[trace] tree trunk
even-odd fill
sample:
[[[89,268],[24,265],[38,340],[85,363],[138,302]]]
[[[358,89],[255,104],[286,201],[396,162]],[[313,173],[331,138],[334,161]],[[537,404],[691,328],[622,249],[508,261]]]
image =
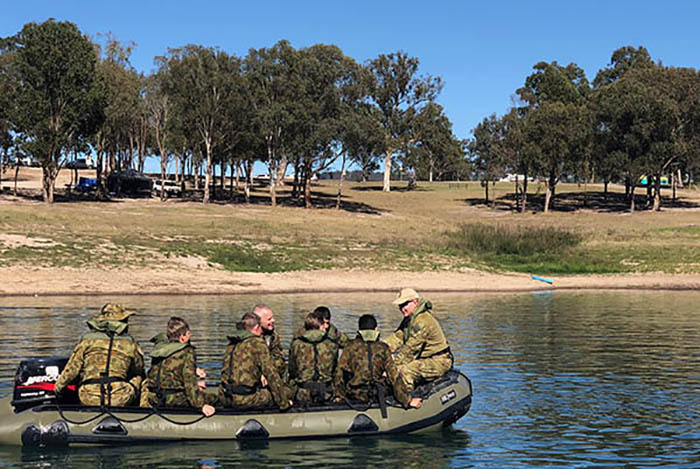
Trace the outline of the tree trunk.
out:
[[[546,189],[545,200],[544,209],[544,213],[548,213],[550,200],[551,196],[551,190],[549,184],[547,184]]]
[[[231,161],[230,165],[231,175],[229,187],[229,199],[232,200],[234,195],[234,180],[235,166],[235,162]]]
[[[183,146],[181,155],[180,156],[180,162],[181,166],[180,177],[181,192],[184,196],[186,184],[185,173],[186,172],[187,156],[185,147]]]
[[[42,189],[43,201],[48,204],[54,203],[54,198],[55,176],[56,178],[55,170],[45,166],[42,166]]]
[[[276,172],[275,169],[274,160],[273,149],[271,145],[271,141],[268,137],[268,143],[267,147],[268,153],[268,163],[269,185],[269,190],[271,202],[271,206],[274,207],[276,206],[276,197],[275,182],[274,180]]]
[[[671,178],[672,176],[672,203],[674,207],[676,203],[676,199],[677,181],[677,177],[676,172],[673,172]]]
[[[165,187],[166,171],[167,167],[167,162],[166,157],[162,149],[161,152],[161,180],[160,201],[164,201],[166,196]]]
[[[522,192],[521,213],[525,213],[527,204],[527,200],[528,180],[528,173],[526,170],[524,173],[523,187]]]
[[[550,206],[551,202],[555,195],[556,185],[556,178],[554,174],[550,173],[546,186],[546,191],[544,211],[546,213],[548,213]]]
[[[392,163],[392,154],[393,152],[391,148],[387,147],[385,158],[385,165],[383,181],[383,192],[389,192],[390,190],[391,169]]]
[[[655,182],[653,201],[653,210],[656,211],[660,211],[661,209],[661,205],[660,192],[661,188],[660,184],[661,180],[661,176],[660,175],[655,178]]]
[[[235,190],[238,191],[240,190],[240,179],[241,165],[240,160],[236,162],[235,182]]]
[[[630,208],[629,209],[630,213],[634,213],[635,209],[635,203],[634,192],[635,186],[630,186],[629,197]]]
[[[514,187],[515,193],[516,207],[516,211],[520,211],[521,199],[521,189],[520,185],[519,174],[516,174],[515,177],[515,189]]]
[[[304,176],[304,207],[309,210],[312,206],[311,201],[311,183],[312,175],[311,165],[305,165]]]
[[[208,204],[210,200],[210,193],[212,181],[213,166],[212,161],[212,153],[213,147],[211,139],[208,135],[205,139],[206,159],[206,166],[204,190],[203,203]]]
[[[250,196],[251,188],[253,180],[253,171],[254,163],[251,158],[248,162],[248,167],[246,176],[245,189],[245,201],[248,205],[250,202]]]
[[[18,194],[17,188],[18,178],[18,177],[20,166],[18,161],[15,165],[14,183],[13,188],[13,194],[16,198]]]
[[[490,181],[486,180],[482,182],[484,182],[485,194],[485,202],[488,206],[489,200],[489,182]]]
[[[492,183],[493,194],[492,195],[492,208],[495,209],[496,207],[496,180],[494,179]]]
[[[346,153],[343,153],[342,159],[340,176],[338,185],[338,189],[336,201],[336,210],[340,210],[341,205],[342,193],[342,188],[345,175]]]

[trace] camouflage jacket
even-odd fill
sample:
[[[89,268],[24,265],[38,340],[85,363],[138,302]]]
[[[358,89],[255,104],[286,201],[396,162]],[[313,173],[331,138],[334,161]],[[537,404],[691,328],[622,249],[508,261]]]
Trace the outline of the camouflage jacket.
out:
[[[136,389],[140,388],[144,375],[144,362],[143,353],[137,342],[127,331],[127,324],[119,321],[104,321],[91,320],[87,323],[91,330],[83,336],[74,349],[67,364],[55,384],[55,389],[57,393],[61,391],[78,377],[81,384],[88,380],[96,380],[106,376],[127,381]],[[107,359],[111,341],[113,343],[108,367]],[[84,384],[99,389],[100,384]],[[104,375],[108,368],[108,374]]]
[[[350,341],[344,350],[337,367],[334,380],[334,386],[337,397],[345,398],[367,402],[376,398],[377,394],[376,389],[372,384],[378,384],[388,389],[389,384],[393,390],[394,398],[407,408],[411,398],[392,358],[391,351],[386,343],[378,341],[379,333],[374,330],[360,330],[356,338]],[[386,377],[382,376],[386,372]]]
[[[199,388],[197,384],[199,379],[196,374],[196,359],[195,348],[188,343],[172,342],[157,342],[151,354],[152,363],[148,375],[147,387],[149,391],[148,403],[153,406],[161,405],[168,407],[188,407],[201,408],[205,403],[204,393]]]
[[[225,353],[221,374],[221,383],[219,392],[225,395],[230,393],[230,386],[242,386],[254,390],[261,389],[261,376],[265,376],[267,380],[269,389],[275,402],[283,409],[288,408],[289,392],[282,380],[274,364],[268,347],[262,337],[253,334],[244,330],[236,330],[232,335],[228,336],[230,342]]]
[[[276,330],[274,330],[270,333],[263,332],[262,337],[269,350],[271,358],[277,371],[280,376],[284,376],[287,369],[284,351],[281,345],[280,337]]]
[[[429,358],[447,351],[449,346],[441,327],[431,312],[432,304],[428,301],[421,300],[416,310],[409,316],[404,318],[396,332],[384,340],[394,354],[394,358],[397,365],[402,365],[417,359]]]
[[[326,332],[319,330],[305,330],[304,333],[294,338],[290,346],[289,363],[289,383],[301,387],[304,383],[317,382],[330,384],[333,379],[337,362],[338,350],[338,345],[329,338]]]

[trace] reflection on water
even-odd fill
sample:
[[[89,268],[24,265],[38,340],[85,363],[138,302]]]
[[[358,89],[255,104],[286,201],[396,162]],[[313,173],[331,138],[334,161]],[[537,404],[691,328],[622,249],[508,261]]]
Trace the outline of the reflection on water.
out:
[[[334,439],[317,441],[275,441],[254,445],[239,445],[235,442],[137,446],[126,452],[118,448],[75,448],[58,452],[27,452],[17,448],[0,447],[0,466],[114,467],[118,465],[220,467],[235,465],[275,467],[324,466],[435,467],[499,467],[521,465],[591,466],[700,465],[700,308],[700,293],[651,293],[629,292],[585,293],[544,293],[528,294],[472,295],[447,294],[431,295],[455,356],[456,366],[472,378],[475,394],[471,411],[451,429],[436,433],[385,438]],[[199,359],[212,381],[216,381],[228,331],[241,314],[258,302],[271,304],[285,345],[291,340],[291,333],[302,325],[304,313],[321,303],[331,306],[334,323],[345,332],[354,332],[358,316],[367,312],[377,314],[383,334],[392,331],[401,319],[390,303],[391,295],[310,295],[110,298],[137,309],[140,314],[131,320],[131,332],[149,352],[148,338],[164,329],[169,315],[183,316],[190,322]],[[71,298],[4,298],[0,304],[0,398],[9,395],[19,357],[68,355],[87,321],[108,298],[75,297]]]

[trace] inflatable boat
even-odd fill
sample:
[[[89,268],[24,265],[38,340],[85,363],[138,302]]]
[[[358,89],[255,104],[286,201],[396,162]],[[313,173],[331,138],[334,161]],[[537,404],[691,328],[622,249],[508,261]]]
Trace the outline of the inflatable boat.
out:
[[[328,437],[374,435],[428,431],[451,425],[468,412],[472,399],[471,381],[461,372],[453,370],[444,377],[415,389],[414,395],[423,397],[423,404],[420,409],[404,409],[392,398],[370,404],[355,402],[343,402],[320,406],[294,407],[284,412],[274,408],[244,411],[222,408],[209,418],[204,417],[198,409],[180,409],[170,408],[148,409],[137,407],[107,407],[83,406],[78,403],[74,387],[58,401],[53,391],[53,383],[66,362],[67,358],[45,358],[22,361],[16,373],[13,397],[0,400],[0,444],[34,447],[144,443],[193,440],[239,440]]]

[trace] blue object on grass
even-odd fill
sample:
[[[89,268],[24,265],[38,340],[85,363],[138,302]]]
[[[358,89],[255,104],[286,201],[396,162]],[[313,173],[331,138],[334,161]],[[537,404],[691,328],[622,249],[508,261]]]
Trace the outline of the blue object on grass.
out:
[[[549,279],[534,275],[532,275],[531,278],[537,280],[550,284],[553,284],[553,280]]]

